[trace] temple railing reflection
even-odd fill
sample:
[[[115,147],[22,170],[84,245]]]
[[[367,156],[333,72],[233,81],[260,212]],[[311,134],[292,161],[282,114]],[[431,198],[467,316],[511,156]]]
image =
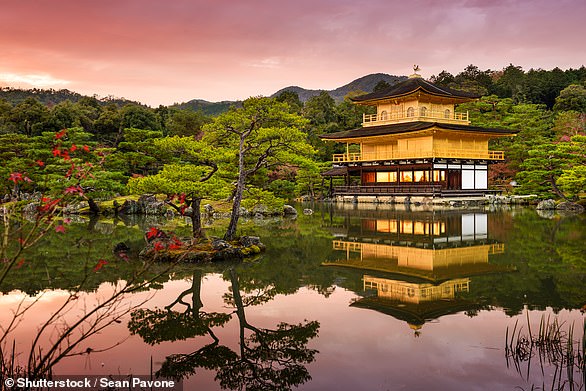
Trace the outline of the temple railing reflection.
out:
[[[427,301],[442,300],[450,300],[455,298],[457,293],[469,291],[470,278],[453,279],[436,285],[429,283],[411,283],[398,280],[394,280],[366,275],[363,276],[364,290],[376,290],[378,297],[393,300],[398,300],[402,302],[416,304]]]
[[[488,226],[488,215],[484,213],[399,213],[381,218],[376,216],[349,220],[344,233],[338,231],[337,238],[331,242],[335,256],[334,260],[323,262],[323,266],[332,266],[356,269],[363,272],[363,291],[377,292],[358,299],[352,303],[353,307],[370,308],[405,321],[417,331],[425,322],[450,313],[478,310],[479,305],[467,299],[473,276],[494,273],[508,272],[514,270],[510,266],[490,262],[492,256],[505,253],[505,245],[489,237]]]

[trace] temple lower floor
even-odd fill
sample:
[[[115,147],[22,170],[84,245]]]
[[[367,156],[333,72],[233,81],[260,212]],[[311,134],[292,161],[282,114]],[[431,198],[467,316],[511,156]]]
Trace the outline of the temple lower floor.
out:
[[[377,196],[392,195],[401,195],[405,196],[414,195],[438,197],[465,196],[479,196],[495,193],[488,189],[488,161],[445,161],[409,162],[380,162],[368,164],[357,164],[334,168],[330,177],[335,176],[341,176],[345,178],[345,186],[330,186],[330,192],[332,196],[343,195],[373,195]]]

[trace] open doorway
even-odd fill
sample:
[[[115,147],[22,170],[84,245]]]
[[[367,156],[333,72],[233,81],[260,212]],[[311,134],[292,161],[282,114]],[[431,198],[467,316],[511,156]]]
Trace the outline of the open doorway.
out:
[[[448,189],[453,190],[458,190],[462,188],[462,177],[461,170],[448,170],[448,176],[447,180],[448,184]]]

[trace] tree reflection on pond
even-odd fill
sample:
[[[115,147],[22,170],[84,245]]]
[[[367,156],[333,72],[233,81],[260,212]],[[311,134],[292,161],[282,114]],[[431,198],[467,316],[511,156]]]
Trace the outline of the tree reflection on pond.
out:
[[[230,282],[231,292],[224,294],[224,302],[234,309],[227,313],[202,311],[201,290],[202,271],[195,269],[191,288],[181,293],[177,299],[163,309],[140,309],[133,312],[129,327],[131,333],[140,335],[148,344],[156,344],[166,341],[184,340],[198,336],[209,336],[213,341],[190,353],[169,355],[156,373],[157,376],[182,379],[195,374],[199,368],[217,371],[215,378],[223,389],[285,390],[307,382],[311,377],[305,365],[314,361],[317,350],[308,348],[307,343],[318,335],[319,321],[307,321],[297,324],[279,323],[272,329],[256,327],[246,319],[246,308],[270,301],[274,296],[274,287],[252,284],[241,284],[236,267],[230,267],[224,275]],[[224,326],[234,315],[237,321],[239,349],[234,350],[222,344],[214,332],[214,328]],[[183,312],[172,309],[178,306],[184,306]],[[191,302],[184,301],[191,294]]]

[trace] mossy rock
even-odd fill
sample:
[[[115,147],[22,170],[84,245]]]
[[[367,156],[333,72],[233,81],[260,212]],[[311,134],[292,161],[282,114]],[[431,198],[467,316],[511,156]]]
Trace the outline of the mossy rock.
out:
[[[256,245],[252,245],[252,246],[242,248],[241,251],[243,255],[248,256],[257,254],[261,253],[261,249],[257,246]]]
[[[149,243],[146,248],[141,251],[140,257],[147,260],[152,260],[158,262],[169,262],[192,263],[200,264],[214,262],[241,261],[245,258],[260,254],[266,247],[257,239],[256,244],[251,244],[247,246],[243,246],[240,241],[236,241],[229,243],[223,242],[229,246],[214,247],[211,241],[200,243],[194,246],[188,247],[187,242],[184,248],[170,250],[165,248],[155,252],[154,241]]]

